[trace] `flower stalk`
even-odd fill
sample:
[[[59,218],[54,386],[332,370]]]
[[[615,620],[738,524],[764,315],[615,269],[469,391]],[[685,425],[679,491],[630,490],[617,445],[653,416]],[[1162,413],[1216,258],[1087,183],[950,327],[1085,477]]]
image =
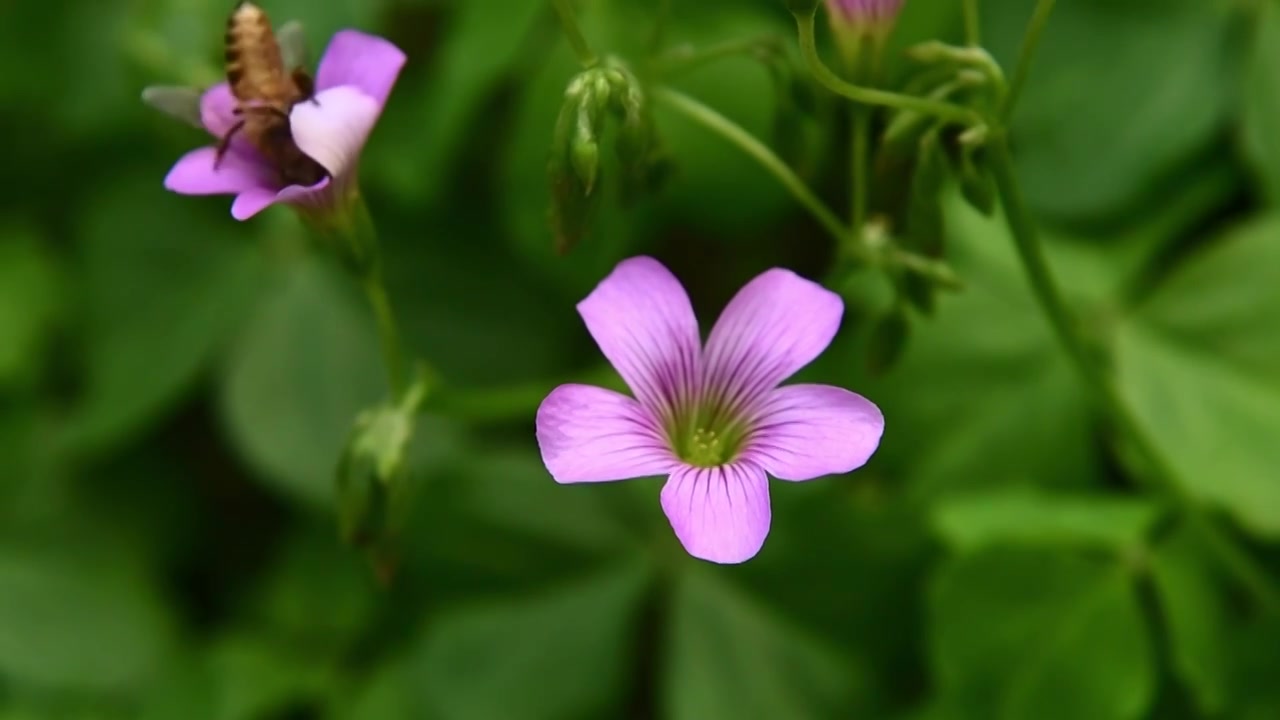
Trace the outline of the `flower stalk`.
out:
[[[562,29],[578,60],[584,69],[594,67],[598,62],[598,58],[591,49],[579,26],[571,0],[552,0]]]
[[[964,0],[963,5],[965,33],[965,38],[966,44],[972,47],[976,47],[981,45],[979,0]]]
[[[1039,45],[1040,39],[1054,7],[1056,0],[1039,0],[1024,36],[1009,89],[1000,111],[1001,122],[1007,124],[1029,75],[1031,62]]]
[[[347,212],[338,217],[330,215],[320,217],[301,214],[307,225],[330,251],[335,253],[343,267],[357,280],[372,310],[379,337],[382,359],[392,397],[400,397],[406,389],[405,357],[398,323],[383,277],[380,246],[376,227],[362,197],[356,195]]]
[[[733,144],[759,164],[779,181],[837,242],[843,242],[850,232],[842,222],[785,162],[766,145],[739,126],[710,107],[689,96],[670,88],[660,87],[652,91],[653,99],[716,133]]]

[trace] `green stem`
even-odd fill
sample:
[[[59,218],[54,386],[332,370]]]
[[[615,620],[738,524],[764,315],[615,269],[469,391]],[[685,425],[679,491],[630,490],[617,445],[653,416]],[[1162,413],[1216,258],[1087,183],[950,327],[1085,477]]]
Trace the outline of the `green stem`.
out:
[[[1029,75],[1031,63],[1039,44],[1040,39],[1054,7],[1056,0],[1039,0],[1024,36],[1008,93],[1000,112],[1001,121],[1006,124],[1013,111]]]
[[[868,205],[870,137],[872,113],[869,108],[851,106],[851,190],[850,225],[856,238],[862,238],[866,226]]]
[[[572,0],[552,0],[563,30],[580,64],[585,68],[593,67],[598,63],[598,59],[589,46],[577,22],[576,15],[572,5]]]
[[[839,219],[795,173],[774,152],[745,130],[713,109],[693,98],[669,88],[659,87],[652,91],[652,99],[673,109],[732,143],[772,174],[823,227],[839,243],[843,243],[850,233]]]
[[[379,267],[375,266],[362,278],[362,285],[374,314],[379,337],[383,361],[392,395],[398,398],[404,392],[406,379],[400,335],[392,306]]]
[[[400,398],[406,387],[407,378],[404,368],[404,356],[396,317],[383,278],[380,246],[376,227],[362,197],[357,196],[351,200],[350,215],[343,215],[337,220],[327,215],[304,214],[304,219],[308,225],[338,258],[343,266],[359,283],[373,311],[389,388],[394,398]]]
[[[710,45],[704,48],[669,51],[658,57],[653,64],[659,75],[669,75],[690,70],[702,65],[724,58],[740,55],[753,55],[758,56],[765,52],[780,52],[777,38],[771,35],[753,38],[730,40]]]
[[[979,0],[964,0],[964,7],[963,5],[966,44],[972,47],[977,47],[981,46],[980,23]]]
[[[1178,480],[1171,464],[1151,440],[1121,396],[1109,374],[1091,355],[1048,267],[1036,227],[1024,202],[1014,172],[1006,134],[995,132],[989,146],[989,159],[1009,229],[1033,293],[1063,346],[1086,385],[1098,409],[1114,422],[1116,428],[1150,467],[1150,481],[1178,507],[1224,566],[1268,611],[1280,612],[1280,592],[1266,573],[1245,550],[1237,545],[1232,537],[1216,526]]]
[[[816,42],[814,14],[796,13],[795,17],[797,24],[801,51],[807,65],[817,80],[831,91],[859,103],[884,106],[923,113],[943,120],[964,124],[976,124],[982,119],[973,112],[963,107],[949,103],[854,85],[840,78],[824,64],[818,52]]]

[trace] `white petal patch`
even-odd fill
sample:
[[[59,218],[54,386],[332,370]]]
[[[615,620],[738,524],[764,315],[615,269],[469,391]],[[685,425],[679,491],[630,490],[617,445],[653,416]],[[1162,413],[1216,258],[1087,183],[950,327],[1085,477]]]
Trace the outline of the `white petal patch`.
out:
[[[298,147],[318,162],[336,178],[340,178],[353,170],[365,143],[381,112],[381,107],[377,101],[353,86],[338,86],[317,93],[314,100],[296,104],[291,112],[292,131]]]

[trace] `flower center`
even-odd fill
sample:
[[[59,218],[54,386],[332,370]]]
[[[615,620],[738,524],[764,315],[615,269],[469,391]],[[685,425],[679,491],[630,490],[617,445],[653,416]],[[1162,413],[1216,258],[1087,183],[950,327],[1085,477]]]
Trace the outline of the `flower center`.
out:
[[[691,422],[677,423],[673,431],[669,433],[676,455],[684,462],[697,467],[717,467],[733,461],[741,450],[747,435],[746,429],[741,423],[727,422],[722,418],[701,418],[693,418]]]

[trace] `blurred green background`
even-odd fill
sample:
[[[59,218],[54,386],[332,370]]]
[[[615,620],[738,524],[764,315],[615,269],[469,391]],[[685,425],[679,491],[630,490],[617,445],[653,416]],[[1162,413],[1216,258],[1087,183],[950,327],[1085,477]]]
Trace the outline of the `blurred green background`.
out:
[[[332,471],[355,413],[385,392],[371,319],[353,284],[309,243],[287,208],[237,224],[226,199],[170,195],[160,182],[175,159],[208,139],[139,103],[144,85],[216,82],[228,0],[20,1],[0,7],[0,119],[9,179],[0,208],[0,718],[233,720],[331,718],[780,720],[784,718],[978,719],[1280,718],[1280,622],[1225,576],[1178,512],[1144,489],[1129,455],[1092,408],[1020,275],[1004,226],[945,194],[948,256],[967,282],[929,317],[914,317],[906,356],[886,374],[867,373],[867,325],[883,310],[880,278],[852,283],[843,333],[803,378],[848,386],[877,402],[888,419],[883,446],[868,467],[847,477],[773,485],[774,529],[760,556],[743,566],[717,567],[683,555],[657,505],[658,481],[557,487],[541,465],[533,439],[533,409],[555,384],[607,371],[572,307],[620,259],[645,252],[663,259],[688,286],[705,327],[743,281],[776,264],[817,278],[829,267],[832,245],[773,180],[718,137],[661,108],[655,116],[676,170],[660,191],[625,209],[606,199],[587,239],[566,258],[552,253],[545,171],[553,122],[575,65],[547,4],[536,0],[263,1],[275,20],[302,19],[316,55],[342,26],[385,34],[410,60],[365,153],[361,183],[383,236],[393,294],[411,349],[437,365],[452,395],[421,420],[413,450],[416,500],[395,585],[385,590],[334,528]],[[1266,0],[1064,0],[1051,20],[1014,128],[1021,182],[1050,239],[1053,266],[1137,414],[1175,466],[1186,494],[1280,578],[1280,215],[1280,5]],[[769,74],[750,58],[727,58],[671,80],[764,139],[790,144],[799,171],[837,208],[848,191],[840,125],[830,115],[780,122]],[[673,1],[666,46],[775,34],[794,52],[794,30],[782,3],[771,0]],[[594,47],[644,65],[656,4],[639,0],[583,0],[581,20]],[[909,0],[893,46],[892,76],[902,77],[901,47],[933,37],[960,40],[959,0]],[[1033,0],[982,0],[984,42],[1010,66]]]

